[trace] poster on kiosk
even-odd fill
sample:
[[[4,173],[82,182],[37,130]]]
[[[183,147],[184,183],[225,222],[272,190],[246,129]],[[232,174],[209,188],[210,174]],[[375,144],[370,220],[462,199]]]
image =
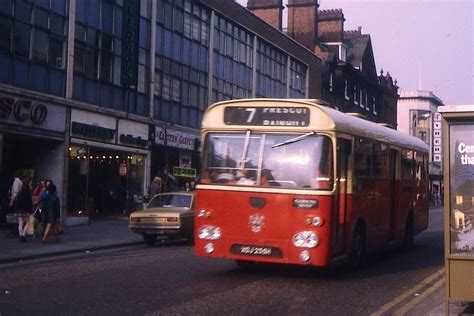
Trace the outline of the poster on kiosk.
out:
[[[451,230],[451,246],[451,254],[474,256],[474,158],[474,125],[450,125],[450,140],[451,199]]]
[[[444,208],[445,264],[446,286],[446,298],[448,302],[452,299],[474,302],[474,166],[474,105],[458,105],[454,106],[442,106],[437,108],[443,118],[443,154],[445,158],[443,167],[445,188],[444,189]],[[447,302],[444,310],[449,314]]]

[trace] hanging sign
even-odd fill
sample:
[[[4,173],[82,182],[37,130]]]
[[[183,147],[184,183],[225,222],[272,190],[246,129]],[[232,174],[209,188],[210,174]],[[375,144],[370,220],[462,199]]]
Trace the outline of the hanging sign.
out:
[[[127,164],[125,162],[121,162],[119,165],[119,175],[122,176],[127,176]]]

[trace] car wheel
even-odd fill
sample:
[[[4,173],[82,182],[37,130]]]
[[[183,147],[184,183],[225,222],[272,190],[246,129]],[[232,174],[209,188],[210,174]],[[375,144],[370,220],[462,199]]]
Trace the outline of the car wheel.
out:
[[[157,238],[157,236],[155,235],[149,235],[145,234],[144,236],[143,234],[143,239],[145,243],[149,245],[153,245],[155,242]]]

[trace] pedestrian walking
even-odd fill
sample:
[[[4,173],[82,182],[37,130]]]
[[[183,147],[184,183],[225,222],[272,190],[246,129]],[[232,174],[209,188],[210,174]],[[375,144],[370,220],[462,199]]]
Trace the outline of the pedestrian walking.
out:
[[[26,242],[26,233],[28,228],[29,220],[29,216],[31,212],[33,204],[32,201],[32,196],[30,188],[27,179],[23,179],[21,188],[17,195],[18,224],[18,228],[19,238],[20,242]]]
[[[52,181],[48,180],[46,183],[46,187],[45,191],[40,198],[39,202],[42,207],[42,211],[44,214],[44,221],[45,225],[44,234],[42,239],[42,243],[47,243],[48,237],[51,231],[55,232],[56,237],[56,241],[59,241],[60,231],[59,229],[60,227],[58,222],[60,213],[60,204],[58,196],[57,197],[56,187]]]
[[[153,180],[148,189],[148,194],[150,198],[154,197],[157,194],[162,192],[162,180],[160,177],[156,176]]]
[[[23,183],[22,182],[19,177],[19,171],[15,171],[12,186],[10,192],[10,199],[9,206],[11,210],[14,214],[18,212],[17,201],[17,197],[21,189]]]

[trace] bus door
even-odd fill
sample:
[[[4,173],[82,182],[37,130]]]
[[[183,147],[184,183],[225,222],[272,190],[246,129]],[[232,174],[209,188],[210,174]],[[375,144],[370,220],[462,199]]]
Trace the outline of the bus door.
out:
[[[337,172],[336,176],[338,180],[336,189],[337,195],[335,206],[335,217],[336,221],[335,228],[335,250],[336,254],[343,253],[345,249],[346,229],[346,224],[348,205],[348,188],[349,184],[348,177],[348,170],[349,158],[352,146],[350,140],[339,138],[337,142]]]
[[[396,182],[397,168],[398,150],[394,149],[390,149],[390,154],[389,179],[391,184],[389,202],[390,207],[389,208],[389,241],[393,241],[395,238],[395,225],[396,219],[395,217],[398,206],[398,201],[394,197],[396,196],[399,189]]]

